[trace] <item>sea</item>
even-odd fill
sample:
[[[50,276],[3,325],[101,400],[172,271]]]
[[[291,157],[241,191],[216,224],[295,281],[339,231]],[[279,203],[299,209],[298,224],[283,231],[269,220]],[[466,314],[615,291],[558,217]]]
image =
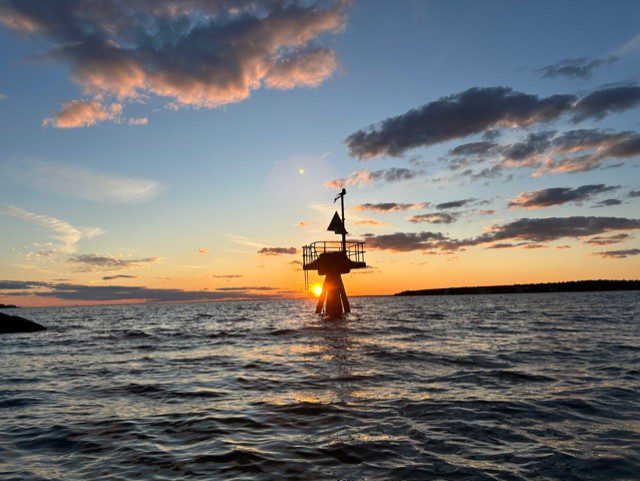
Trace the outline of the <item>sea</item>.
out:
[[[0,336],[0,479],[5,480],[348,480],[640,480],[640,292],[598,292],[426,297],[353,297],[351,314],[343,320],[327,320],[314,314],[313,300],[282,300],[19,309],[19,314],[48,326],[48,331]]]

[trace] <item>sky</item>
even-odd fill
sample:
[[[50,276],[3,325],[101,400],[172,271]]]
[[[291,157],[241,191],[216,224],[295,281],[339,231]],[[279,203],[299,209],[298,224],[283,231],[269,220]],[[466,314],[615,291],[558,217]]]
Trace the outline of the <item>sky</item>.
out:
[[[336,208],[334,196],[346,187],[346,224],[350,239],[365,240],[367,267],[344,277],[350,295],[391,294],[405,289],[575,280],[637,278],[640,271],[640,4],[634,1],[606,2],[401,1],[157,0],[4,0],[0,2],[0,292],[0,302],[31,306],[128,302],[247,299],[305,296],[300,247],[313,241],[339,239],[325,230]]]

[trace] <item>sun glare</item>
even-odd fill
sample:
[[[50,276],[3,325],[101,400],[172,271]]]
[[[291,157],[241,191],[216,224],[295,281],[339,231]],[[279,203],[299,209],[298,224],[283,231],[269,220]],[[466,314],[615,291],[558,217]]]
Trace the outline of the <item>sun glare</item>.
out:
[[[320,284],[314,284],[310,289],[314,296],[318,297],[321,295],[322,291],[322,285]]]

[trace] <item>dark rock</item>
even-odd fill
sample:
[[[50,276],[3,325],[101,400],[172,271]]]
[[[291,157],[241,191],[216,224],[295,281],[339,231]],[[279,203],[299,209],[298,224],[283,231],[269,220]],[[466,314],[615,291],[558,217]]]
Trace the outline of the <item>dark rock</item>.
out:
[[[0,312],[0,334],[13,333],[33,332],[47,330],[44,326],[30,320],[17,316],[8,315]]]

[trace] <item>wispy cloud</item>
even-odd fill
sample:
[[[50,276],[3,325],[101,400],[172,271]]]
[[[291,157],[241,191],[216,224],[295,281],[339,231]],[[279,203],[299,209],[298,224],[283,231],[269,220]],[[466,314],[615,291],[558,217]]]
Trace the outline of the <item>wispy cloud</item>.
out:
[[[631,249],[612,250],[596,252],[593,254],[599,256],[603,258],[608,258],[621,259],[626,258],[632,256],[640,255],[640,249],[636,248]]]
[[[123,274],[119,274],[117,275],[113,275],[103,276],[102,279],[104,280],[108,280],[127,279],[135,279],[139,276]]]
[[[294,247],[264,247],[258,251],[259,254],[264,255],[270,256],[283,255],[292,255],[297,253],[297,249]]]
[[[548,65],[534,71],[543,78],[551,78],[564,77],[574,79],[585,80],[591,78],[595,69],[604,66],[608,66],[614,63],[618,60],[617,56],[612,55],[602,58],[588,58],[584,57],[576,58],[566,58],[554,64]]]
[[[53,238],[60,243],[60,247],[54,251],[58,253],[74,253],[78,243],[82,240],[90,239],[105,232],[100,228],[94,227],[76,227],[67,222],[54,217],[30,212],[16,206],[0,204],[0,215],[18,218],[38,225],[48,230],[53,232]]]
[[[382,203],[366,203],[357,205],[353,208],[357,211],[388,212],[400,212],[428,207],[430,204],[429,202],[409,203],[384,202]]]
[[[155,257],[140,258],[124,257],[117,257],[109,255],[87,254],[72,255],[68,260],[71,263],[78,265],[79,270],[88,272],[97,271],[104,271],[117,270],[141,267],[159,262],[161,258]]]
[[[67,129],[92,126],[107,120],[115,120],[119,119],[122,109],[122,104],[116,102],[106,106],[101,103],[97,100],[86,101],[80,100],[72,100],[62,105],[62,109],[51,118],[45,118],[42,122],[42,126],[50,126],[62,129]]]
[[[331,180],[324,183],[325,188],[337,189],[347,186],[363,186],[378,182],[383,182],[391,183],[408,180],[424,175],[423,171],[415,169],[396,167],[371,171],[368,169],[363,169],[352,173],[346,177]]]
[[[2,167],[7,179],[46,192],[67,195],[78,198],[101,202],[114,203],[125,203],[148,200],[158,195],[162,189],[160,184],[154,180],[130,177],[96,170],[67,163],[29,159],[2,161]]]

